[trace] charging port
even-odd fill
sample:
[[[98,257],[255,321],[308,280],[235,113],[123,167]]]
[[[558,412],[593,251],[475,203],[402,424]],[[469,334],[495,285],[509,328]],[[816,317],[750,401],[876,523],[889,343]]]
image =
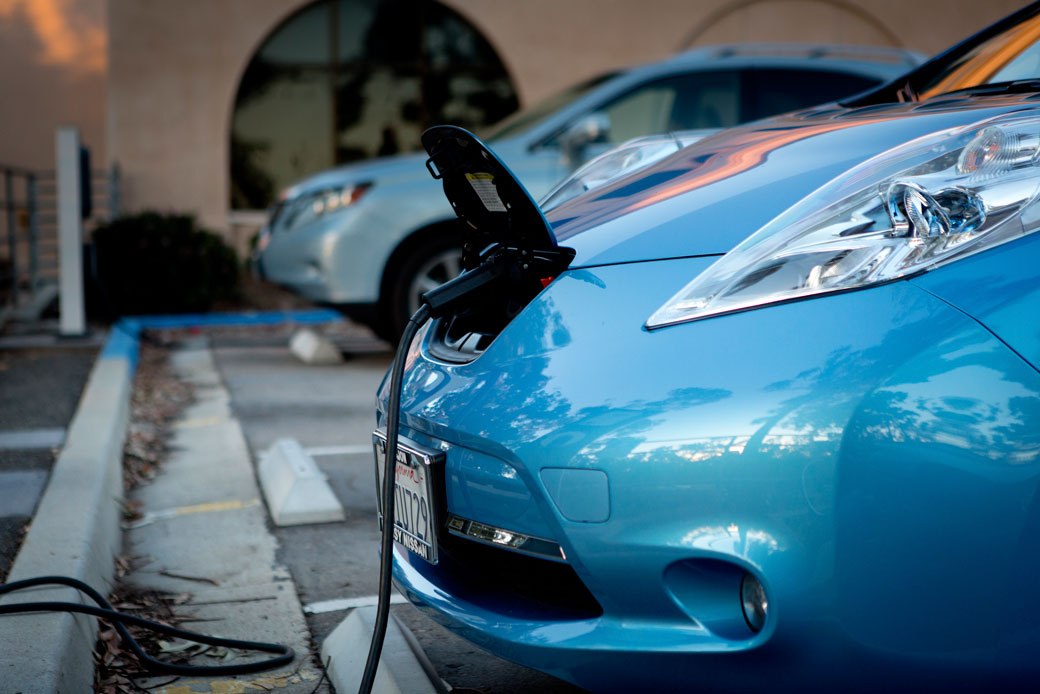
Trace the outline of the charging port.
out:
[[[467,271],[458,278],[424,295],[423,300],[435,320],[430,351],[433,356],[449,362],[462,363],[471,361],[484,351],[504,328],[547,284],[570,264],[575,251],[558,245],[551,227],[527,191],[503,162],[474,135],[455,126],[437,126],[426,131],[422,137],[423,146],[430,156],[426,167],[442,182],[445,193],[458,218],[463,238],[463,265]]]

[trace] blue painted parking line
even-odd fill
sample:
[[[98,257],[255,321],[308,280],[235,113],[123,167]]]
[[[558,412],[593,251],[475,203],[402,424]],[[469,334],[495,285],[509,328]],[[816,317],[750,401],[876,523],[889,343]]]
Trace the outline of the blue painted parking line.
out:
[[[136,368],[140,334],[143,330],[225,326],[244,326],[277,325],[285,323],[308,324],[319,324],[342,320],[342,315],[332,309],[305,309],[301,310],[245,312],[224,312],[200,314],[175,314],[143,316],[122,319],[114,325],[100,357],[102,359],[127,359],[132,374]]]

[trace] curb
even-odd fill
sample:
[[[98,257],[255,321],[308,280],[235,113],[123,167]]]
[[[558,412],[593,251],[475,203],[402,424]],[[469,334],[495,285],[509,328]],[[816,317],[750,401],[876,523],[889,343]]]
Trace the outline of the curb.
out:
[[[42,575],[65,575],[81,580],[105,594],[113,584],[114,558],[121,550],[122,451],[128,423],[130,391],[137,361],[140,334],[144,329],[228,325],[271,325],[285,322],[322,323],[341,319],[337,311],[319,310],[148,316],[122,320],[114,326],[92,370],[71,423],[65,445],[58,456],[28,532],[9,574],[8,582]],[[64,612],[5,616],[0,633],[0,683],[16,694],[92,692],[94,671],[92,653],[97,633],[96,618]],[[5,595],[3,604],[36,601],[88,602],[71,588],[52,588]]]
[[[66,442],[56,461],[28,533],[7,579],[13,581],[44,575],[66,575],[83,581],[105,593],[112,584],[113,558],[120,550],[121,541],[119,500],[122,495],[121,453],[126,432],[133,363],[124,357],[99,358],[92,371],[69,430]],[[85,692],[93,690],[93,650],[97,633],[97,621],[90,616],[65,613],[7,615],[0,631],[1,681],[18,686],[17,694],[44,692]],[[3,603],[42,601],[87,602],[72,588],[55,588],[10,594],[4,598]]]

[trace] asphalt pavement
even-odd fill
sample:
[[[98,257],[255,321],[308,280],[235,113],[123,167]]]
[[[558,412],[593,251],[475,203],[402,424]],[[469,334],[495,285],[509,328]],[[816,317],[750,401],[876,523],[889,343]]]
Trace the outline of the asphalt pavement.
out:
[[[67,342],[11,338],[0,338],[0,470],[0,582],[6,577],[21,541],[24,530],[35,510],[66,432],[99,349],[98,340]]]

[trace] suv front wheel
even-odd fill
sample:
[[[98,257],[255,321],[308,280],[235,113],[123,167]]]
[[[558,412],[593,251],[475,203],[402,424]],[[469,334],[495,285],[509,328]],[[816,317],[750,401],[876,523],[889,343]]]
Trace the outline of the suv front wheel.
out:
[[[418,308],[422,294],[458,276],[462,271],[462,255],[461,244],[455,235],[435,237],[426,240],[414,247],[399,266],[390,288],[385,306],[387,323],[384,338],[393,341],[399,339],[408,320]]]

